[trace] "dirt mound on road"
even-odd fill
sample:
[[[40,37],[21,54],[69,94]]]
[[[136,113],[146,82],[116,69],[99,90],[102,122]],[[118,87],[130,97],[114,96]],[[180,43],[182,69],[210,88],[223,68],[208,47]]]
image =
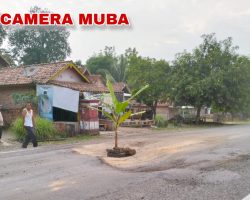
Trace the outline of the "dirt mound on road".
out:
[[[166,140],[157,141],[147,140],[145,139],[139,142],[134,142],[128,141],[122,144],[122,146],[132,147],[136,149],[136,155],[130,157],[118,158],[113,158],[107,157],[106,153],[106,149],[110,148],[113,145],[110,143],[104,143],[88,145],[81,146],[83,147],[74,148],[73,151],[80,154],[94,156],[100,158],[102,161],[110,166],[124,170],[129,170],[141,168],[149,164],[151,165],[158,162],[162,159],[166,159],[168,157],[173,156],[173,154],[180,152],[194,149],[194,148],[203,141],[196,139],[181,141],[175,144],[170,144],[166,137]]]

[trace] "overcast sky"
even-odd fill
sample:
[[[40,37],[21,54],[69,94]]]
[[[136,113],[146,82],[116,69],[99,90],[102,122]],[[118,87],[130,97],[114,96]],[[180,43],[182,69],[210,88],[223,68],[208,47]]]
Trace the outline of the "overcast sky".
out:
[[[1,1],[0,12],[17,13],[23,13],[28,11],[30,7],[36,5],[43,8],[47,8],[53,12],[64,13],[70,13],[77,22],[77,13],[126,13],[132,24],[130,28],[122,29],[105,29],[101,28],[89,29],[83,29],[79,27],[71,30],[70,43],[72,49],[72,53],[69,59],[76,60],[80,59],[84,63],[94,52],[98,52],[106,46],[115,46],[118,54],[123,53],[126,48],[135,46],[142,56],[147,56],[159,59],[173,60],[176,53],[181,52],[185,49],[191,50],[201,42],[200,36],[205,33],[210,33],[215,32],[218,39],[224,39],[229,36],[233,37],[234,44],[240,46],[239,53],[247,55],[250,55],[250,0],[13,0]]]

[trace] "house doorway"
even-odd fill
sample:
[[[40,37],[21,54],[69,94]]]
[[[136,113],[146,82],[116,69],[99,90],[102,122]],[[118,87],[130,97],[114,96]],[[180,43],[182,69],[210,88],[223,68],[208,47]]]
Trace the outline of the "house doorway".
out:
[[[53,119],[56,123],[58,121],[67,122],[77,122],[77,113],[70,111],[55,107],[53,107]]]

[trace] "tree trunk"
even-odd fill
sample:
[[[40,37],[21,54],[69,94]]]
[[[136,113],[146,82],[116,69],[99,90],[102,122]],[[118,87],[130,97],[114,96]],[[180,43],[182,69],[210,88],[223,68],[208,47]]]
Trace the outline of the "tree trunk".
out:
[[[118,129],[119,128],[115,127],[115,148],[118,148]]]
[[[202,106],[198,106],[197,109],[196,120],[196,124],[198,124],[200,120],[200,115]]]
[[[156,115],[156,111],[158,102],[157,101],[153,103],[152,109],[153,115],[153,119],[155,119]]]

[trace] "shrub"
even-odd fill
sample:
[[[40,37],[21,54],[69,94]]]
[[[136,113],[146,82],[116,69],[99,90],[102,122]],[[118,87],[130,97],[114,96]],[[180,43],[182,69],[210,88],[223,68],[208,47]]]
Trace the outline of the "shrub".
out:
[[[57,134],[57,132],[52,122],[52,121],[38,117],[36,117],[35,122],[36,123],[35,132],[37,139],[37,140],[42,141],[54,139]],[[23,126],[23,122],[22,118],[18,118],[12,125],[11,129],[15,135],[18,141],[23,141],[24,138],[26,134],[26,131]]]
[[[163,116],[157,115],[155,118],[155,125],[160,128],[163,128],[168,126],[168,122]]]
[[[173,123],[174,126],[181,126],[182,124],[183,122],[184,124],[184,118],[180,115],[175,115],[174,117],[167,121],[170,123]]]

